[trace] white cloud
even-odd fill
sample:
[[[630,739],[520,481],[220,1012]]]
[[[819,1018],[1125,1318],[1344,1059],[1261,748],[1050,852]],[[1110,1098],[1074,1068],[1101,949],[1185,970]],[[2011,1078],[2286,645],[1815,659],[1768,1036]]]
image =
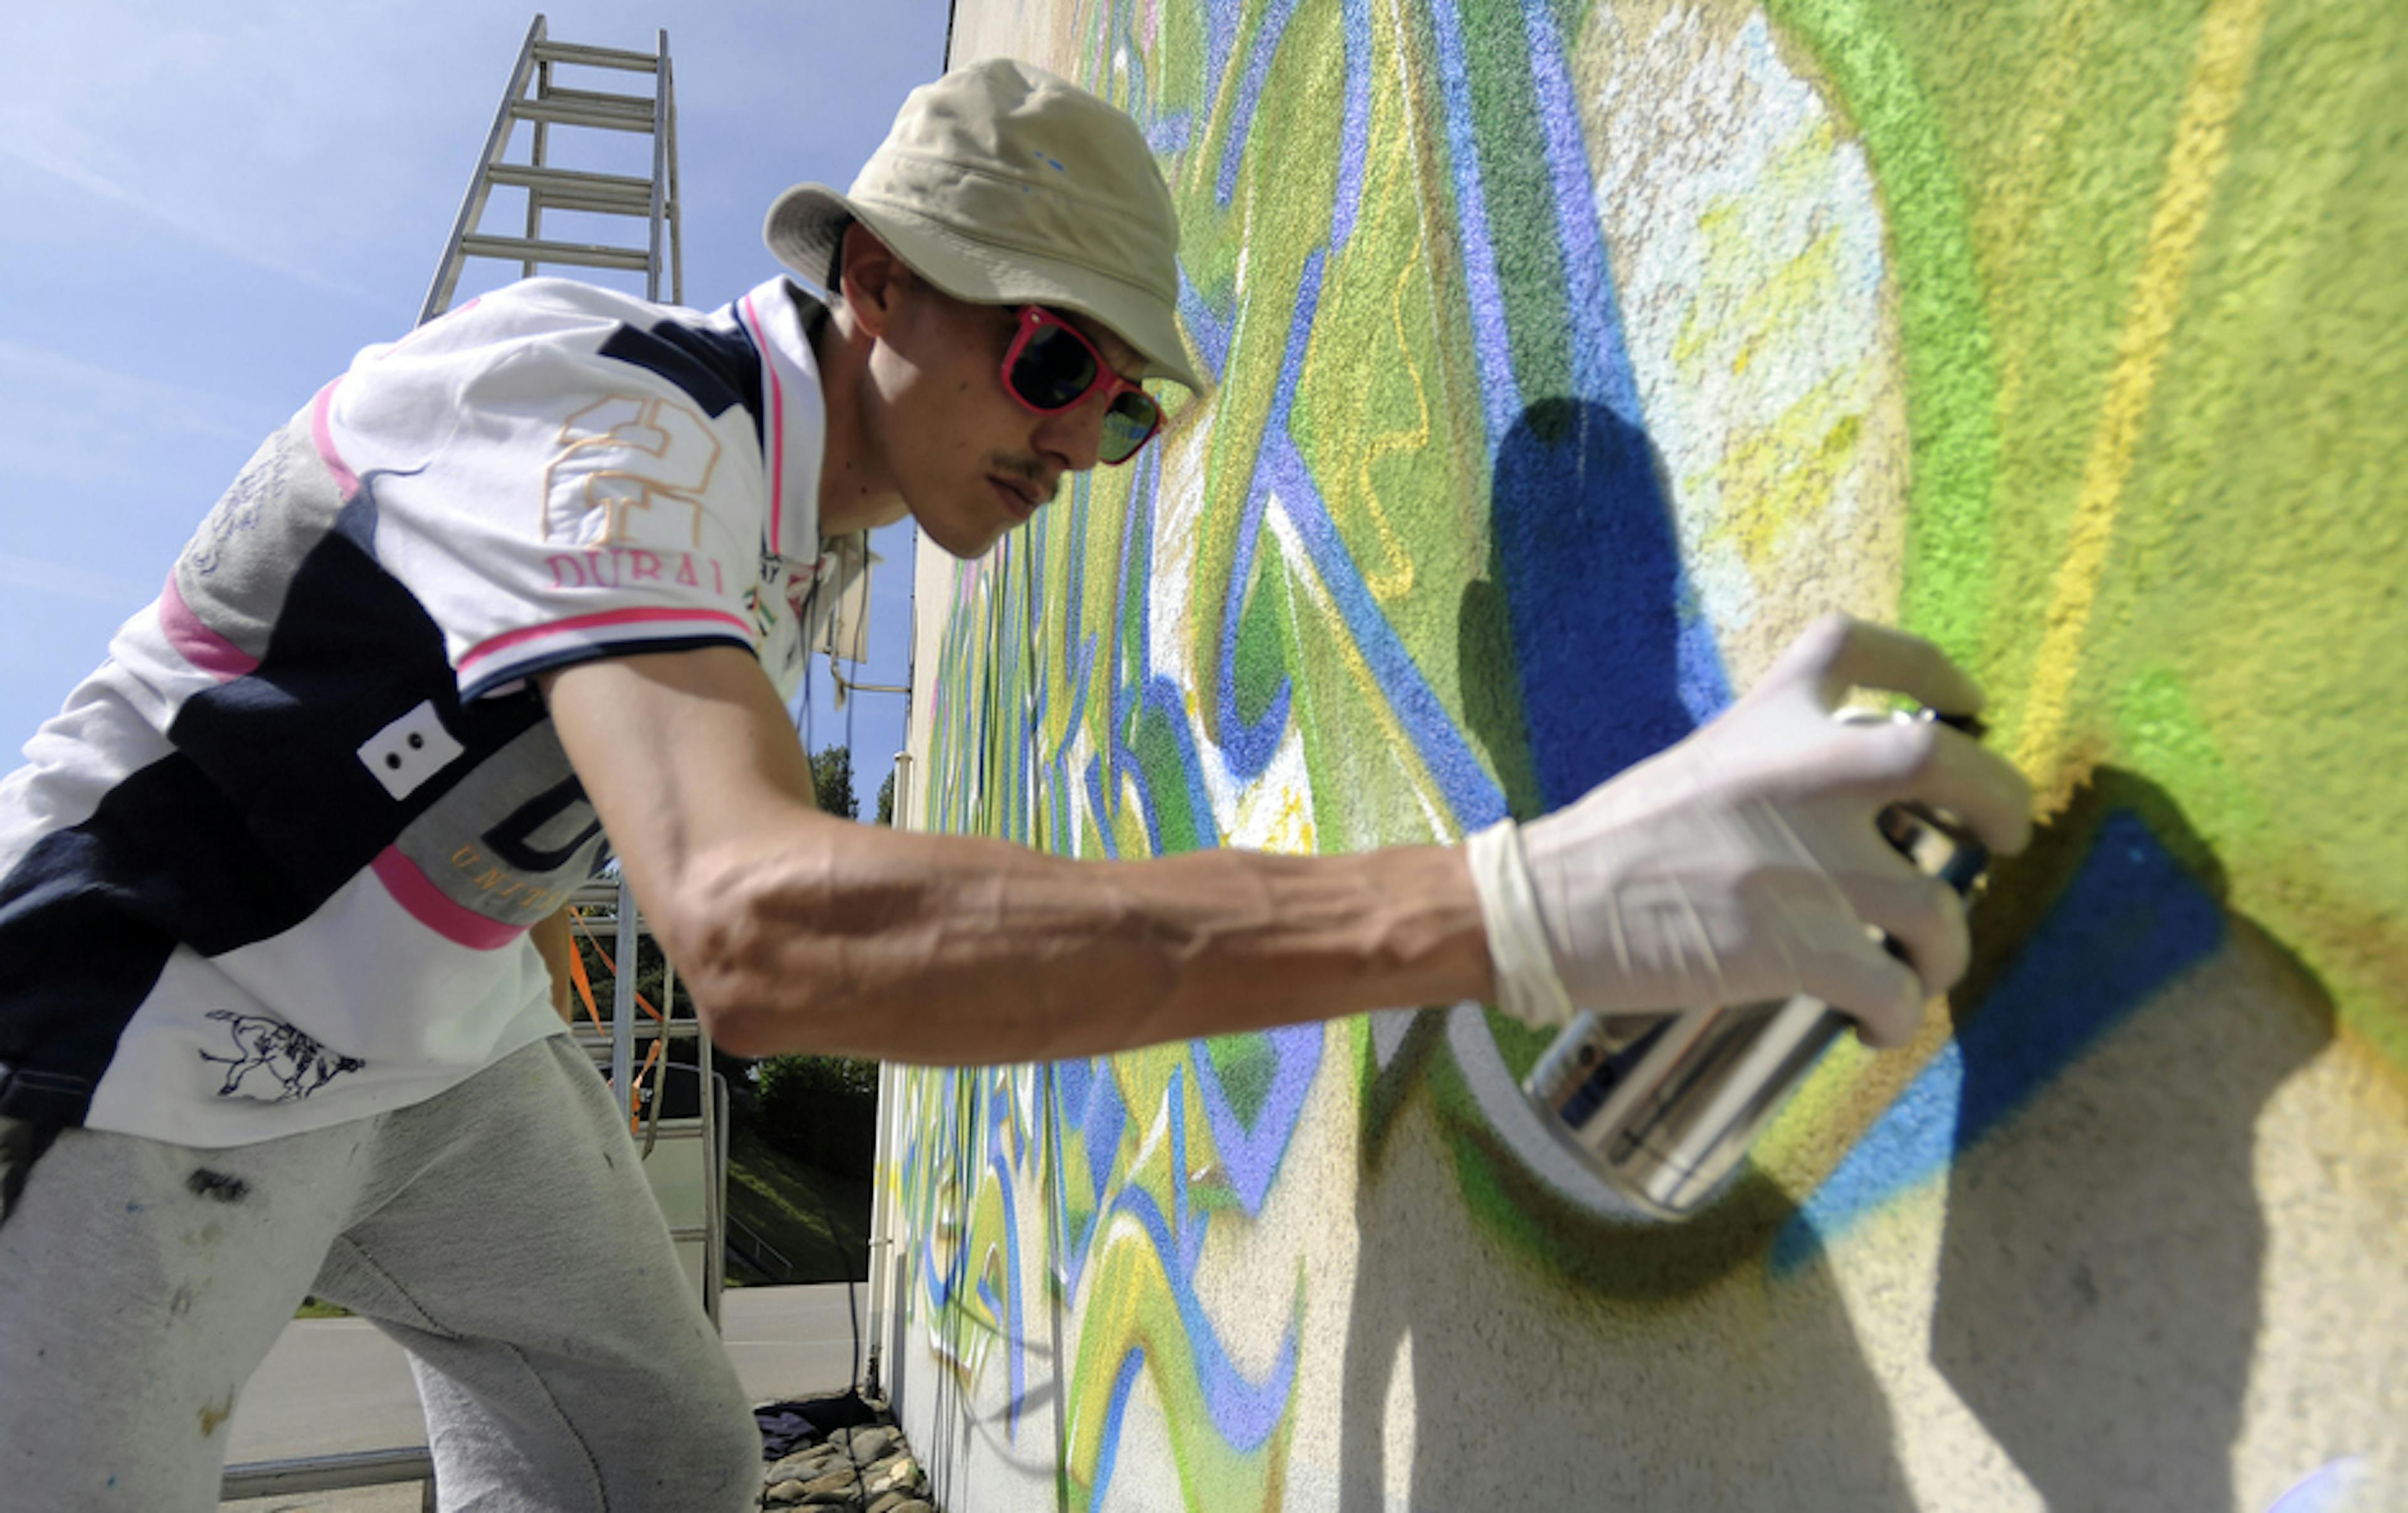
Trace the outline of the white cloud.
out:
[[[0,72],[0,154],[91,199],[93,233],[114,220],[119,239],[170,238],[364,303],[395,221],[446,224],[496,99],[518,29],[482,7],[482,25],[428,7],[360,9],[287,3],[192,7],[104,0],[84,5],[46,7],[16,24]],[[22,224],[5,235],[26,241],[49,232]],[[410,247],[410,264],[431,259],[433,248]],[[482,71],[460,66],[464,58],[490,59]]]
[[[0,552],[0,588],[26,591],[96,603],[125,611],[147,602],[159,592],[159,585],[122,575],[93,571],[50,561]]]
[[[90,0],[20,8],[0,55],[0,159],[57,187],[79,236],[136,250],[150,240],[202,250],[363,304],[386,304],[394,287],[423,287],[483,143],[528,17],[479,0],[422,0],[411,6],[327,6],[321,0],[236,0],[203,7],[157,0]],[[796,178],[844,180],[882,136],[905,91],[941,68],[943,0],[853,7],[725,0],[676,19],[670,34],[680,89],[687,245],[707,267],[724,249],[753,269],[763,263],[753,233],[767,194]],[[589,0],[546,7],[554,37],[638,50],[651,48],[661,13],[638,0]],[[0,217],[0,241],[52,252],[67,238],[60,227]],[[554,153],[607,153],[640,139],[556,132]],[[644,92],[635,77],[582,71],[565,80],[579,87]],[[713,301],[728,293],[715,278],[693,293]]]
[[[0,475],[78,484],[143,478],[160,469],[154,459],[179,442],[255,442],[265,431],[255,407],[205,389],[157,380],[0,337]]]
[[[33,399],[59,408],[70,407],[113,420],[138,416],[146,427],[235,438],[257,429],[241,421],[249,409],[207,389],[161,381],[0,336],[0,400],[14,409]]]
[[[0,81],[0,264],[12,292],[0,349],[0,745],[48,712],[106,634],[95,605],[122,613],[156,592],[155,577],[245,454],[360,345],[398,335],[433,270],[533,10],[468,0],[331,6],[323,0],[41,0],[9,7]],[[883,0],[873,6],[736,0],[666,11],[653,0],[547,0],[552,36],[570,41],[647,50],[666,13],[679,83],[686,298],[714,305],[772,271],[757,233],[768,198],[799,178],[847,182],[909,88],[941,69],[946,0]],[[639,80],[583,74],[566,83],[639,90]],[[866,699],[857,713],[866,733],[890,700]],[[908,596],[908,558],[881,591]]]
[[[332,277],[307,264],[277,257],[260,250],[261,240],[249,229],[224,224],[221,216],[195,214],[191,208],[124,187],[91,167],[87,159],[36,136],[0,143],[0,155],[123,210],[130,211],[180,239],[262,270],[350,300],[369,303],[373,297],[357,284]]]

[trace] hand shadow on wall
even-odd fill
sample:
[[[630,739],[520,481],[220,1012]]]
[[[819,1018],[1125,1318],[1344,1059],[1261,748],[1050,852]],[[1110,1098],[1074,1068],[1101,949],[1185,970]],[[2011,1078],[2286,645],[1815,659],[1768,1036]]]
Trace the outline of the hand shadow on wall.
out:
[[[2253,1175],[2254,1125],[2272,1092],[2332,1039],[2332,1004],[2321,986],[2277,941],[2225,908],[2222,869],[2165,792],[2130,772],[2101,768],[2024,856],[2002,864],[1973,921],[1979,955],[1957,1001],[1974,1006],[1956,1027],[1963,1071],[1931,1344],[1934,1363],[2055,1513],[2231,1508],[2231,1447],[2242,1426],[2256,1341],[2265,1233]]]
[[[2055,1512],[2231,1507],[2230,1446],[2241,1425],[2258,1323],[2264,1235],[2251,1164],[2255,1119],[2274,1089],[2331,1039],[2330,1000],[2282,946],[2224,908],[2222,868],[2164,792],[2131,772],[2102,768],[2023,857],[2003,864],[1975,921],[1976,963],[1956,995],[1962,1071],[1932,1340],[1932,1362]],[[1598,406],[1557,399],[1533,407],[1498,452],[1489,578],[1466,587],[1458,623],[1466,712],[1516,816],[1532,818],[1685,734],[1689,709],[1714,702],[1684,667],[1678,547],[1646,437]],[[1607,1370],[1587,1434],[1535,1430],[1551,1382],[1598,1383],[1593,1363],[1467,1362],[1413,1350],[1414,1499],[1483,1491],[1435,1406],[1495,1393],[1517,1451],[1559,1463],[1594,1456],[1566,1485],[1637,1485],[1657,1502],[1667,1483],[1631,1478],[1630,1466],[1718,1463],[1736,1505],[1832,1506],[1880,1506],[1856,1492],[1837,1502],[1809,1464],[1822,1436],[1885,1471],[1898,1505],[1886,1395],[1864,1364],[1816,1244],[1771,1287],[1807,1299],[1773,1343],[1750,1341],[1744,1364],[1727,1357],[1710,1300],[1694,1344]],[[1477,1306],[1477,1288],[1420,1240],[1449,1184],[1436,1171],[1389,1168],[1369,1145],[1358,1206],[1366,1256],[1350,1330],[1345,1433],[1349,1508],[1374,1506],[1383,1471],[1381,1412],[1393,1358],[1414,1322]],[[1767,1199],[1747,1179],[1687,1229],[1726,1229],[1718,1242],[1687,1246],[1678,1231],[1622,1238],[1632,1262],[1711,1278],[1761,1249]],[[1594,1275],[1565,1285],[1678,1317],[1659,1277],[1642,1292]],[[1732,1412],[1762,1385],[1784,1381],[1811,1399],[1773,1404],[1768,1421]],[[1418,1076],[1413,1055],[1398,1054],[1380,1078]],[[1411,1040],[1434,1049],[1437,1032],[1418,1025]]]
[[[1914,1506],[1892,1450],[1891,1415],[1828,1272],[1818,1258],[1762,1283],[1746,1271],[1794,1211],[1770,1181],[1748,1176],[1703,1220],[1682,1225],[1606,1221],[1546,1191],[1491,1130],[1455,1128],[1433,1114],[1447,1012],[1425,1011],[1369,1076],[1354,1220],[1360,1242],[1341,1384],[1340,1508],[1354,1513],[1383,1507],[1392,1406],[1411,1403],[1411,1505],[1883,1511]],[[1680,555],[1657,459],[1644,435],[1599,405],[1554,398],[1530,407],[1498,450],[1493,483],[1490,578],[1466,587],[1458,619],[1463,705],[1517,816],[1541,813],[1683,736],[1721,694],[1712,662],[1684,655]]]
[[[1687,607],[1688,593],[1659,456],[1643,433],[1600,404],[1554,397],[1529,406],[1499,448],[1492,472],[1489,575],[1466,585],[1458,609],[1458,663],[1467,723],[1486,752],[1513,814],[1524,820],[1571,802],[1601,780],[1681,739],[1726,696],[1708,630]]]

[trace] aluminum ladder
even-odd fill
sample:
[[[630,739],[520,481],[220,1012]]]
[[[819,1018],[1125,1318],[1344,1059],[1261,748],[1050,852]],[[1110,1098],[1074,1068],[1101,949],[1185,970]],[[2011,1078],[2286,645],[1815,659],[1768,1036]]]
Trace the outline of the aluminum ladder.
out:
[[[672,303],[683,302],[673,79],[666,31],[658,31],[654,53],[554,41],[540,12],[531,22],[421,313],[421,324],[447,311],[470,257],[517,262],[524,278],[547,264],[643,272],[646,298],[658,301],[665,271]],[[661,1024],[635,1012],[634,968],[642,921],[623,881],[597,878],[572,895],[582,914],[617,932],[617,971],[609,1026],[574,1025],[571,1032],[597,1063],[638,1129],[646,1174],[677,1243],[681,1262],[715,1324],[724,1277],[726,1090],[710,1070],[710,1039],[692,1013],[677,1019],[671,976]],[[651,172],[643,177],[564,168],[552,163],[554,128],[650,136]],[[547,210],[642,219],[647,231],[642,248],[546,238],[542,222]],[[561,67],[651,75],[651,95],[622,93],[563,85],[554,75]],[[494,187],[524,191],[524,236],[490,235],[480,229]],[[665,1043],[646,1063],[657,1068],[644,1086],[637,1057],[654,1039],[694,1046],[692,1063],[673,1061]],[[663,1120],[671,1078],[689,1079],[677,1100],[696,1105],[695,1115]],[[518,121],[530,122],[531,152],[526,162],[506,161]]]
[[[575,1021],[569,1032],[608,1079],[637,1136],[646,1176],[668,1225],[681,1262],[714,1325],[719,1324],[727,1240],[728,1093],[724,1079],[712,1070],[711,1040],[689,997],[681,1014],[673,963],[665,973],[658,1021],[638,1011],[636,988],[640,937],[648,931],[623,876],[596,878],[573,891],[569,899],[597,946],[607,931],[613,967],[609,1018],[601,1027]],[[666,1115],[672,1103],[684,1111]]]
[[[553,42],[539,13],[530,27],[418,320],[422,325],[449,310],[469,257],[518,262],[524,278],[545,265],[641,271],[647,298],[658,302],[666,271],[672,303],[682,303],[682,264],[676,164],[676,118],[666,32],[659,31],[655,53]],[[618,1101],[637,1123],[648,1181],[664,1210],[682,1264],[716,1325],[724,1274],[727,1095],[724,1081],[712,1073],[709,1036],[695,1017],[677,1018],[673,977],[664,996],[664,1022],[638,1021],[633,980],[641,921],[623,880],[596,879],[578,891],[576,900],[618,936],[611,1020],[607,1032],[573,1026],[571,1034],[609,1075]],[[411,1446],[226,1466],[222,1476],[220,1498],[237,1500],[418,1482],[424,1513],[437,1508],[432,1456],[424,1447]],[[650,135],[652,151],[649,177],[565,169],[550,162],[552,127]],[[642,248],[547,239],[542,231],[547,210],[641,218],[648,233]],[[650,96],[565,87],[553,78],[560,65],[650,74],[654,83]],[[480,229],[491,193],[496,185],[525,192],[524,233],[518,236],[489,235]],[[674,1062],[665,1043],[647,1086],[637,1086],[634,1075],[639,1040],[693,1043],[693,1063]],[[672,1075],[695,1083],[695,1113],[688,1118],[663,1118]],[[530,161],[504,161],[517,121],[532,123]]]
[[[426,322],[449,310],[468,258],[518,262],[522,277],[534,277],[541,265],[641,271],[648,301],[660,301],[666,273],[670,304],[683,304],[673,79],[666,32],[659,31],[655,53],[552,41],[544,16],[538,13],[529,28],[418,321]],[[650,175],[611,174],[557,167],[552,164],[554,129],[650,136],[652,148]],[[640,219],[647,228],[642,247],[546,238],[542,222],[547,210]],[[562,86],[554,70],[563,67],[652,75],[650,95]],[[496,186],[524,191],[523,235],[495,235],[480,230],[490,194]],[[525,162],[505,161],[520,121],[531,123],[531,154]]]

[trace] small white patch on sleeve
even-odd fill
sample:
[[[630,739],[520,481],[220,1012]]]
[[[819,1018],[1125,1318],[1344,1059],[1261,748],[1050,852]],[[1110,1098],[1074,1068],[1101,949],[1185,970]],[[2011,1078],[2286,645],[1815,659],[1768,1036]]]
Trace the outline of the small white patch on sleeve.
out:
[[[395,800],[404,799],[465,752],[465,748],[446,730],[431,700],[423,702],[358,748],[358,757]]]

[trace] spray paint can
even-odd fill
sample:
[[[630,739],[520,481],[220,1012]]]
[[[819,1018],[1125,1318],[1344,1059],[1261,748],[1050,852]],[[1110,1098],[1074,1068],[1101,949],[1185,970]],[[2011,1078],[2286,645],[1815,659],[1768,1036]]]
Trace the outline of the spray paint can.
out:
[[[1524,1090],[1567,1139],[1616,1190],[1659,1218],[1679,1219],[1695,1212],[1725,1184],[1756,1137],[1852,1021],[1815,998],[1800,995],[1779,1001],[1698,1008],[1672,1015],[1577,1016],[1567,1025],[1523,1082]],[[1882,811],[1878,823],[1885,837],[1921,870],[1948,883],[1970,901],[1987,878],[1988,852],[1951,814],[1922,806],[1898,805]],[[1925,713],[1898,719],[1937,719],[1979,735],[1978,722]]]

